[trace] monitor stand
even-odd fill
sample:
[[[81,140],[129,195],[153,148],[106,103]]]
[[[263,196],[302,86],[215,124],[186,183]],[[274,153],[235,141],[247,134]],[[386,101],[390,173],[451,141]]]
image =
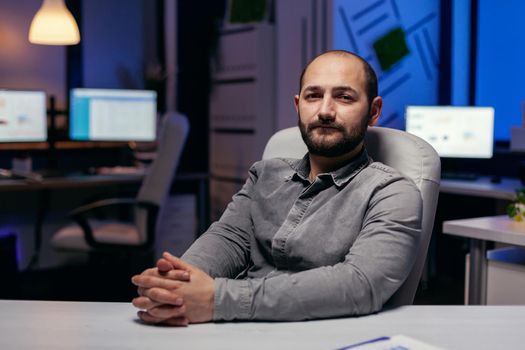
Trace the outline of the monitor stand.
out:
[[[470,159],[456,158],[441,158],[441,179],[453,180],[474,181],[479,180],[480,173],[473,168],[472,164],[468,162]]]

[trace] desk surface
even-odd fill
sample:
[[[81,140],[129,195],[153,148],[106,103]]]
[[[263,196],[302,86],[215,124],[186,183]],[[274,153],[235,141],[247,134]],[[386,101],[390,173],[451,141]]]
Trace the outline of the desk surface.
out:
[[[502,215],[500,216],[482,217],[478,218],[444,221],[443,225],[443,233],[464,237],[510,244],[521,246],[525,246],[525,222],[517,222],[511,219],[507,216]]]
[[[90,303],[68,302],[18,301],[2,300],[0,304],[0,349],[171,349],[334,349],[380,336],[402,334],[436,346],[452,349],[514,349],[523,347],[523,330],[525,326],[525,306],[408,306],[364,317],[304,322],[277,323],[257,322],[190,325],[186,328],[157,327],[144,325],[136,321],[134,308],[129,303]]]
[[[447,193],[472,196],[493,198],[507,200],[513,200],[516,194],[515,190],[524,187],[518,179],[514,178],[502,178],[500,183],[495,183],[491,182],[491,178],[487,176],[482,176],[475,180],[452,180],[442,179],[440,185],[440,193]]]
[[[45,178],[41,181],[35,182],[29,182],[23,179],[0,179],[0,192],[7,191],[24,191],[48,189],[91,187],[105,185],[113,185],[131,183],[139,183],[144,176],[140,174],[111,174],[109,175],[71,175],[60,177],[55,177]]]
[[[143,174],[99,174],[97,175],[74,175],[59,177],[44,178],[42,182],[30,182],[20,179],[0,179],[0,191],[25,191],[29,190],[50,189],[85,187],[116,184],[137,183],[142,179]],[[516,179],[503,178],[501,183],[496,184],[491,182],[489,177],[481,177],[475,181],[455,180],[441,180],[440,189],[440,193],[445,193],[494,198],[498,199],[511,200],[515,198],[515,190],[522,187],[521,183]],[[207,174],[199,173],[177,173],[175,179],[181,181],[192,180],[207,180]]]
[[[25,191],[49,189],[92,187],[107,185],[132,184],[137,184],[141,182],[143,178],[143,174],[138,173],[136,174],[103,174],[87,175],[75,174],[59,177],[53,177],[45,178],[41,181],[37,182],[29,182],[23,179],[14,179],[0,178],[0,192],[11,191]],[[207,180],[208,176],[206,173],[178,173],[174,176],[176,181],[202,181]]]

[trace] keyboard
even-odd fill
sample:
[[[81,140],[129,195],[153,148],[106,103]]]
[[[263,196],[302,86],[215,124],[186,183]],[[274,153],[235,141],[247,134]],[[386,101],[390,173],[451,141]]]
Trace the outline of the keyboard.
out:
[[[145,174],[146,169],[141,167],[127,166],[116,166],[114,167],[102,167],[97,169],[97,173],[100,174],[106,174],[110,175],[117,174],[140,175]]]
[[[1,168],[0,171],[0,178],[7,179],[20,179],[25,180],[29,182],[41,182],[43,177],[36,173],[9,169],[5,169]]]
[[[34,172],[43,178],[60,178],[68,176],[68,175],[79,174],[82,172],[80,171],[65,170],[57,169],[39,169]]]
[[[478,179],[479,175],[475,173],[471,172],[442,172],[441,177],[442,179],[453,180],[457,180],[474,181]]]

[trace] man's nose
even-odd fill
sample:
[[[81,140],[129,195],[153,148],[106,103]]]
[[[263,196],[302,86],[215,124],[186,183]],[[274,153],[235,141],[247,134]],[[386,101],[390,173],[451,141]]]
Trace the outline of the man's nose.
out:
[[[322,102],[318,115],[319,119],[324,120],[331,120],[335,119],[335,115],[334,102],[331,97],[325,97]]]

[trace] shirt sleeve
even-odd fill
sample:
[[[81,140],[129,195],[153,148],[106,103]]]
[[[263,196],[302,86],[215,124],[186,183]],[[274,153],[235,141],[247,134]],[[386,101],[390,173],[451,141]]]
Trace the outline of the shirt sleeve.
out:
[[[250,244],[253,233],[253,227],[250,212],[251,195],[253,187],[257,180],[257,162],[250,168],[248,179],[240,191],[233,196],[232,200],[219,220],[211,225],[209,229],[194,242],[182,257],[182,259],[199,268],[213,277],[225,277],[234,278],[243,272],[248,267],[250,259]]]
[[[237,280],[226,278],[216,278],[214,320],[271,320],[288,321],[367,314],[378,311],[403,282],[412,268],[416,256],[421,230],[421,196],[414,184],[404,179],[386,179],[384,185],[378,189],[370,201],[363,223],[361,232],[343,261],[333,266],[325,266],[295,273],[276,273],[262,278]]]

